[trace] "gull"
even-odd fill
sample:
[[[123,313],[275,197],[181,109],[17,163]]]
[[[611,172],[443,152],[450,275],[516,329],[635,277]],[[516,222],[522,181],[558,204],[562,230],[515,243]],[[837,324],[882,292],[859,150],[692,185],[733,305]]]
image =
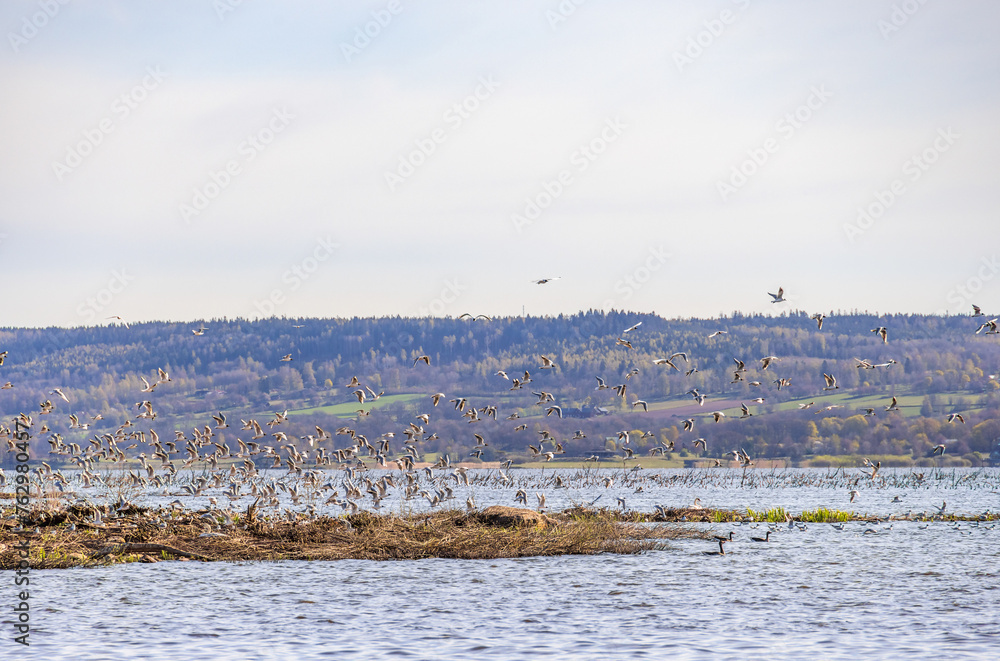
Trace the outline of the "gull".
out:
[[[710,339],[720,335],[728,334],[728,331],[723,330],[719,330],[714,332],[707,336]]]
[[[640,321],[634,325],[622,331],[622,335],[623,335],[630,332],[635,330],[644,323]]]
[[[874,416],[875,414],[875,408],[866,408],[862,410],[866,411],[865,412],[865,416]]]
[[[629,372],[625,375],[626,380],[630,379],[631,377],[639,374],[641,372],[636,368],[634,368]]]
[[[887,327],[880,327],[873,329],[869,332],[872,332],[882,339],[883,343],[887,343]]]
[[[281,362],[289,362],[293,360],[292,356],[293,355],[289,353],[278,360]]]
[[[633,347],[632,344],[628,341],[620,337],[616,339],[616,345],[620,345],[625,346],[630,349],[634,348]]]
[[[956,420],[964,424],[965,421],[962,415],[958,413],[952,413],[947,415],[947,420],[950,424]]]
[[[158,383],[163,383],[172,381],[167,372],[161,368],[158,368]]]
[[[672,361],[671,358],[660,358],[653,361],[655,365],[667,365],[672,368],[676,371],[680,371]]]
[[[711,413],[711,414],[714,418],[714,420],[716,423],[720,422],[723,417],[725,417],[725,413],[721,411],[716,411]]]
[[[200,328],[196,329],[192,329],[191,332],[196,336],[200,336],[204,335],[207,329],[203,324]]]
[[[817,321],[818,330],[821,330],[824,321],[827,316],[821,313],[816,313],[809,318]]]
[[[762,404],[765,402],[765,398],[760,397],[750,400],[758,404]]]
[[[518,412],[513,412],[505,419],[510,420],[514,420],[519,418],[520,417]]]
[[[783,288],[779,287],[777,294],[771,293],[767,294],[772,297],[772,303],[777,303],[786,301],[783,296]]]
[[[986,334],[992,334],[996,333],[998,329],[997,326],[998,319],[996,318],[985,322],[979,326],[975,333],[978,334],[984,330],[984,329],[989,328]]]
[[[737,372],[734,372],[734,377],[732,381],[729,383],[736,383],[744,380],[743,379],[742,375],[739,371],[735,371]]]
[[[740,419],[744,419],[752,416],[753,415],[749,410],[749,409],[745,403],[741,403],[742,414]]]
[[[532,281],[535,284],[539,285],[543,285],[556,280],[561,279],[561,275],[557,277],[553,277],[537,279]]]
[[[632,407],[633,409],[638,405],[642,406],[644,412],[648,412],[648,406],[646,401],[640,399],[638,400],[637,400],[632,403]]]
[[[216,421],[216,429],[222,429],[230,426],[226,423],[226,417],[224,413],[221,412],[217,415],[212,414],[212,418]]]
[[[8,351],[4,350],[6,351],[0,352],[0,366],[2,366],[4,361],[8,354]]]
[[[703,450],[707,452],[707,441],[703,438],[699,438],[692,441],[693,446],[696,447],[701,446]]]
[[[557,413],[558,417],[562,419],[562,409],[558,406],[554,405],[546,408],[546,417],[554,412]]]
[[[791,379],[784,378],[780,378],[773,381],[777,386],[779,391],[783,387],[788,387],[791,383]]]
[[[359,385],[361,385],[357,376],[353,376],[351,382],[345,385],[347,386],[344,387],[351,388],[356,388],[361,386]]]
[[[439,392],[432,395],[431,396],[433,404],[433,406],[437,406],[439,402],[442,398],[446,396],[445,393],[443,393]]]
[[[543,363],[540,369],[550,369],[557,366],[557,364],[547,357],[543,355],[540,355],[541,360],[542,359]]]
[[[976,317],[980,316],[984,316],[982,312],[980,307],[974,304],[972,305],[973,309],[973,314],[970,316]]]
[[[603,390],[608,388],[608,387],[605,382],[602,378],[598,376],[599,377],[595,377],[598,382],[598,386],[594,389],[597,390]]]
[[[12,383],[13,382],[8,381],[2,386],[0,386],[0,389],[11,389],[14,387]]]
[[[541,455],[545,457],[545,462],[551,461],[554,457],[555,456],[553,452],[549,451],[546,452]]]
[[[546,503],[546,499],[545,495],[540,493],[536,492],[536,497],[538,501],[538,510],[541,511],[545,509]]]
[[[695,422],[694,418],[689,418],[691,419],[686,419],[682,421],[683,431],[693,431],[693,429]]]
[[[121,322],[121,324],[125,326],[128,330],[129,326],[128,324],[121,316],[115,315],[114,316],[110,316],[105,319],[116,319]]]
[[[501,370],[500,370],[495,373],[495,374],[507,380],[510,380],[510,378],[505,371]]]
[[[866,359],[862,359],[854,358],[857,363],[856,368],[861,369],[874,369],[874,365],[870,361]]]
[[[753,387],[759,387],[761,386],[761,382],[759,381],[751,381],[747,384]]]
[[[367,398],[365,392],[359,389],[351,393],[356,396],[360,404],[363,404]]]
[[[840,389],[836,382],[836,378],[834,376],[824,373],[823,376],[825,380],[827,385],[822,389],[825,390]]]
[[[418,357],[414,360],[413,365],[414,366],[419,362],[423,361],[426,365],[430,366],[430,357],[427,355],[423,355]]]
[[[140,375],[140,378],[143,384],[143,389],[142,387],[141,392],[146,393],[152,393],[155,388],[159,383],[159,381],[151,385],[146,379],[146,378]]]
[[[65,394],[59,388],[55,388],[49,392],[50,396],[52,394],[58,395],[61,398],[66,402],[69,403],[69,401]]]
[[[733,359],[737,366],[735,370],[737,372],[742,372],[746,371],[745,365],[744,361],[735,358]]]
[[[685,376],[690,376],[694,373],[699,372],[699,371],[697,367],[693,367],[691,368],[685,372]]]
[[[762,370],[767,370],[772,361],[780,360],[775,356],[767,356],[759,360],[762,364]]]
[[[809,402],[804,404],[798,404],[798,409],[803,410],[809,408],[815,404],[814,400]]]
[[[943,455],[946,450],[946,446],[943,444],[939,444],[934,447],[932,451],[931,455],[939,454]]]
[[[620,384],[613,387],[617,395],[624,399],[627,389],[627,385],[623,384]]]
[[[897,399],[894,395],[891,402],[886,408],[885,406],[885,411],[899,411]]]

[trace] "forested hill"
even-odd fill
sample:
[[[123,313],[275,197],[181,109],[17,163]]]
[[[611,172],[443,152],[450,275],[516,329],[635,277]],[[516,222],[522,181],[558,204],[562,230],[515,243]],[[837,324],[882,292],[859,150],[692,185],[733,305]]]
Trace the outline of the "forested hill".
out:
[[[235,419],[288,408],[309,423],[373,406],[370,400],[361,405],[346,385],[354,377],[387,397],[363,423],[388,429],[429,408],[428,400],[387,396],[441,392],[500,405],[501,419],[514,410],[555,426],[563,425],[534,404],[533,390],[553,393],[556,404],[571,413],[598,405],[611,413],[600,421],[608,430],[650,428],[667,439],[689,413],[692,388],[709,397],[697,415],[756,399],[754,420],[727,421],[713,430],[766,456],[800,456],[811,451],[906,453],[919,459],[933,440],[956,440],[959,453],[989,453],[1000,429],[984,428],[976,439],[969,438],[975,425],[997,419],[1000,335],[975,332],[985,318],[829,313],[820,330],[808,314],[727,316],[716,319],[669,320],[653,315],[590,311],[570,316],[491,319],[403,318],[208,320],[184,323],[155,322],[95,327],[0,330],[0,353],[6,351],[0,381],[12,385],[0,391],[0,412],[6,421],[20,412],[35,413],[46,399],[56,405],[47,427],[68,437],[85,433],[63,428],[68,414],[99,418],[86,433],[111,431],[137,414],[136,402],[151,400],[159,413],[154,425],[170,434],[184,425],[204,423],[205,413],[223,411]],[[968,424],[915,432],[897,425],[879,438],[871,420],[847,442],[836,422],[823,423],[827,417],[846,421],[879,396],[879,410],[894,395],[910,398],[901,413],[909,426],[924,418],[939,422],[946,413],[961,412]],[[489,420],[496,428],[492,452],[523,452],[525,443],[505,425]],[[427,445],[427,451],[461,451],[467,444],[457,426]],[[798,402],[837,395],[829,411],[798,411]],[[511,392],[511,381],[496,374],[500,369],[514,379],[529,370],[533,382]],[[595,387],[600,376],[610,385],[627,384],[626,397]],[[171,378],[145,394],[140,376],[155,383],[162,368]],[[677,369],[652,362],[680,351],[687,355],[673,360]],[[836,392],[824,391],[826,374],[836,376]],[[542,354],[556,362],[556,368],[540,370]],[[778,358],[764,371],[760,359],[767,355]],[[857,368],[859,358],[885,367]],[[871,330],[886,327],[887,343]],[[649,411],[632,406],[637,399],[647,403]],[[736,373],[737,360],[744,361],[747,371]],[[316,408],[354,404],[348,410]],[[58,387],[70,402],[50,393]],[[426,354],[431,364],[413,361]],[[911,436],[923,434],[919,448]],[[707,452],[717,457],[726,447]]]

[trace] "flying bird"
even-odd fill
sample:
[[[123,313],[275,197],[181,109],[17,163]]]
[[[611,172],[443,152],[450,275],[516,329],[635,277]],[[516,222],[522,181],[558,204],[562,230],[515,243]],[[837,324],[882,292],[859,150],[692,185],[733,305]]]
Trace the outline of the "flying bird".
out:
[[[869,332],[872,332],[882,339],[883,343],[887,343],[887,327],[879,327],[874,329]]]
[[[772,297],[772,303],[777,303],[786,301],[783,296],[783,288],[779,287],[777,294],[771,293],[767,294]]]
[[[413,365],[414,366],[419,362],[423,361],[426,365],[430,366],[430,357],[426,355],[423,355],[418,357],[414,360]]]
[[[816,321],[818,330],[821,330],[824,321],[827,316],[821,313],[817,313],[809,317]]]

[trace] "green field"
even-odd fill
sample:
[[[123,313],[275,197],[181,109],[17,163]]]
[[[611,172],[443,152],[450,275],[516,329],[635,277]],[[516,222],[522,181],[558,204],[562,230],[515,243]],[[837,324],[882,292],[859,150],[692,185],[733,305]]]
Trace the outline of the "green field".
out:
[[[367,402],[363,405],[356,402],[350,402],[297,409],[289,409],[289,414],[313,414],[317,413],[342,417],[354,417],[359,409],[369,411],[381,408],[393,403],[402,402],[408,402],[425,399],[429,408],[431,404],[430,396],[413,393],[394,395],[384,395],[376,400]],[[264,416],[272,415],[269,411],[257,415]]]

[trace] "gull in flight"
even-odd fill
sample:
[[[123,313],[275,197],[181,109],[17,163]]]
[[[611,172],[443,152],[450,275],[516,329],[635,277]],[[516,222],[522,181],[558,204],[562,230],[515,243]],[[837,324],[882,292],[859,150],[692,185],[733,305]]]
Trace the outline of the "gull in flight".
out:
[[[106,318],[109,319],[116,319],[121,322],[121,324],[125,326],[128,330],[129,326],[128,324],[121,316],[115,315],[114,316],[110,316]]]
[[[709,340],[710,339],[720,335],[728,334],[728,331],[723,330],[719,330],[714,332],[707,336]]]
[[[426,365],[430,366],[430,357],[427,355],[423,355],[418,357],[414,360],[413,365],[414,366],[419,362],[423,361]]]
[[[203,324],[200,328],[196,329],[192,329],[192,333],[196,336],[200,336],[204,335],[204,334],[207,329]]]
[[[547,357],[541,354],[540,358],[542,359],[543,363],[540,369],[549,369],[553,368],[557,366],[557,364]]]
[[[725,413],[721,411],[716,411],[710,414],[714,417],[714,421],[717,423],[720,422],[723,417],[725,417]]]
[[[821,330],[824,321],[827,316],[821,313],[817,313],[809,317],[817,322],[818,330]]]
[[[59,388],[55,388],[49,392],[50,396],[52,394],[58,395],[61,398],[68,403],[69,403],[69,401],[65,394]]]
[[[653,361],[655,365],[667,365],[672,368],[676,371],[680,371],[678,367],[673,363],[671,358],[660,358]]]
[[[292,355],[293,354],[288,354],[279,359],[280,362],[289,362],[293,360]]]
[[[893,396],[891,403],[885,407],[885,411],[899,411],[897,401],[897,397]]]
[[[947,420],[950,424],[956,420],[964,424],[965,421],[962,415],[958,413],[951,413],[947,415]]]
[[[603,378],[599,377],[595,377],[598,382],[598,384],[596,388],[595,386],[595,390],[603,390],[608,388]]]
[[[642,323],[641,321],[623,331],[622,332],[622,336],[623,335],[637,329],[638,327],[642,325],[643,321]]]
[[[531,281],[538,285],[543,285],[556,280],[561,279],[561,275],[560,277],[554,277],[538,279]]]
[[[823,376],[826,381],[827,386],[822,389],[827,390],[838,389],[839,387],[836,382],[836,378],[834,376],[824,373]]]
[[[767,294],[774,299],[770,302],[775,303],[786,302],[786,300],[783,296],[783,288],[779,287],[777,294],[771,293]]]
[[[970,316],[976,317],[980,316],[984,316],[982,312],[980,307],[974,304],[972,305],[973,309],[973,314]]]
[[[882,339],[883,343],[887,343],[887,327],[879,327],[874,329],[869,332],[872,332]]]

